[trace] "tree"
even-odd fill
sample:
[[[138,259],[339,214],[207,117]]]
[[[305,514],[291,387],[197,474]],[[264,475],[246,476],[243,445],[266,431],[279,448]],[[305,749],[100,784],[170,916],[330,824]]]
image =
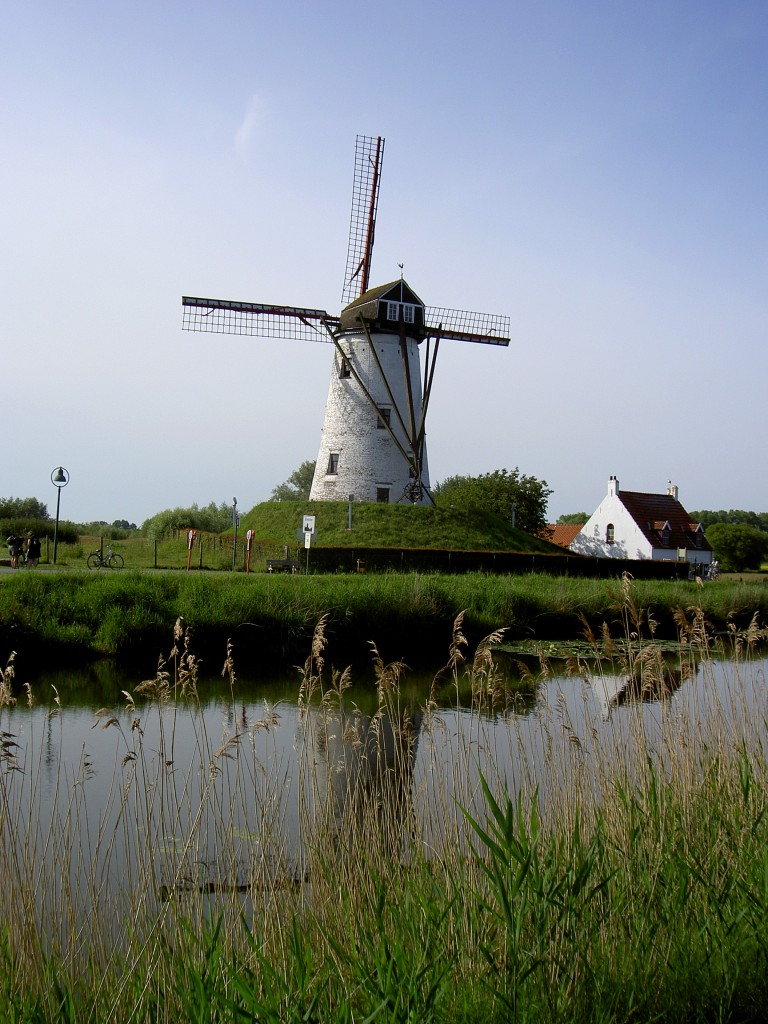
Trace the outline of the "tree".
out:
[[[768,555],[768,533],[750,526],[722,523],[715,523],[706,530],[706,537],[712,546],[715,556],[720,562],[725,571],[739,572],[747,569],[759,569],[763,561]]]
[[[583,525],[588,521],[590,517],[588,513],[584,512],[576,512],[578,513],[564,514],[558,517],[557,524],[571,525]]]
[[[316,465],[316,461],[304,461],[289,477],[286,481],[275,487],[271,494],[270,501],[308,500]]]
[[[0,498],[0,519],[37,519],[46,520],[50,519],[46,504],[35,498],[26,498],[22,499],[10,497],[11,498]]]
[[[517,468],[512,471],[502,469],[475,477],[467,476],[453,476],[437,484],[432,491],[439,507],[451,506],[467,509],[477,509],[494,512],[517,527],[534,535],[543,533],[547,525],[546,512],[548,498],[552,492],[545,481],[540,481],[534,477],[520,474]]]

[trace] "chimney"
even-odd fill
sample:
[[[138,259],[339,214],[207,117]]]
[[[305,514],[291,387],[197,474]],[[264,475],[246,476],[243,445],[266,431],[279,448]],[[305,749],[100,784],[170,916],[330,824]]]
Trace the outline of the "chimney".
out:
[[[619,482],[617,476],[610,476],[608,483],[608,496],[617,496],[619,493]]]
[[[671,496],[676,500],[678,500],[678,487],[670,481],[668,481],[667,495]]]

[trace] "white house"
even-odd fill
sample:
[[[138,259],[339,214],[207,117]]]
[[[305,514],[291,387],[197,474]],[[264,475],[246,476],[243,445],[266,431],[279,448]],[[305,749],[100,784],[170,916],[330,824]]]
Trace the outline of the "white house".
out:
[[[688,561],[692,563],[709,564],[713,557],[712,550],[700,523],[694,523],[678,499],[678,488],[670,482],[666,494],[657,494],[620,490],[619,481],[614,475],[608,480],[608,492],[598,507],[570,544],[570,550],[580,554],[610,558]]]

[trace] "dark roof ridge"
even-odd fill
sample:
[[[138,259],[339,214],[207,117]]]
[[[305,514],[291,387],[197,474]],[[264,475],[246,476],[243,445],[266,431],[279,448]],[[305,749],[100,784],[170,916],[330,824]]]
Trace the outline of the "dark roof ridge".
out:
[[[401,285],[423,306],[423,303],[416,294],[404,278],[398,278],[384,284],[371,287],[365,292],[357,297],[344,308],[350,309],[362,304],[364,304],[385,294],[396,286]]]

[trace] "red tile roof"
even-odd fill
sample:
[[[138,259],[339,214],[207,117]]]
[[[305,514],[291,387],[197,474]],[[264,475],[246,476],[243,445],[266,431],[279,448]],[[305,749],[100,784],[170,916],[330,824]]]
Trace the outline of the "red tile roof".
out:
[[[561,547],[568,548],[582,528],[582,524],[547,524],[547,539]]]

